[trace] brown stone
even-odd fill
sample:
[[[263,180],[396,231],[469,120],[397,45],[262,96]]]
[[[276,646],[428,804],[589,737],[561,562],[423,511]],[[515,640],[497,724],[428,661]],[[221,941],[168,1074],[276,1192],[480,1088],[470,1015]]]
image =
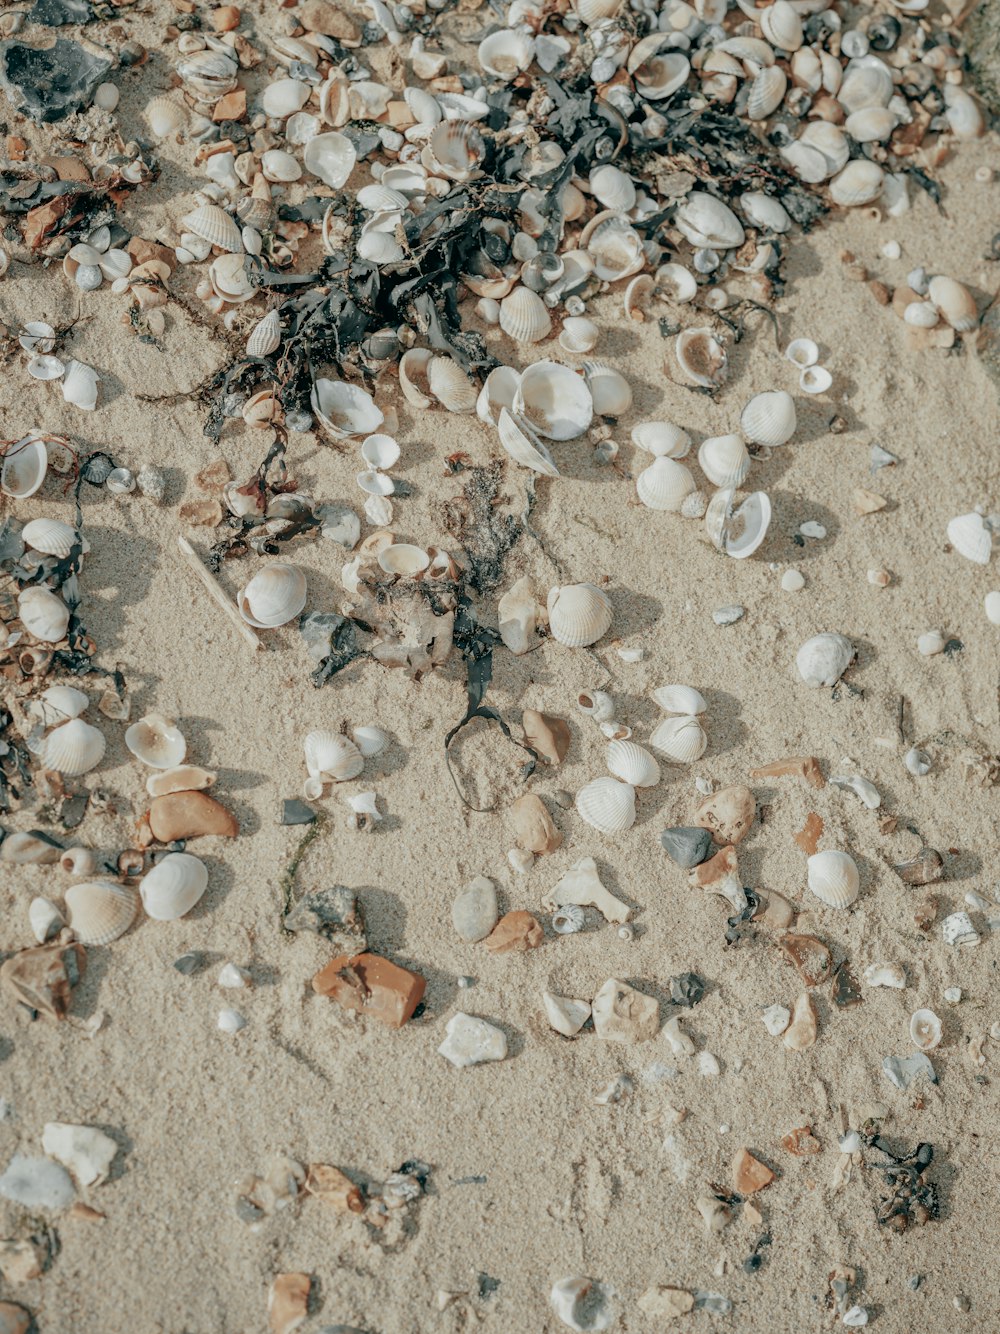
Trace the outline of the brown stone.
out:
[[[424,995],[426,982],[423,977],[372,953],[367,952],[351,956],[343,955],[332,960],[312,978],[312,987],[317,994],[329,996],[349,1010],[371,1015],[393,1028],[400,1028],[410,1019]]]
[[[270,1285],[267,1302],[269,1323],[272,1334],[290,1334],[304,1323],[308,1314],[308,1305],[311,1288],[311,1277],[304,1273],[287,1273],[277,1275]]]
[[[501,954],[513,952],[523,952],[541,945],[544,939],[543,927],[531,913],[523,910],[516,910],[507,913],[499,921],[484,942],[487,950],[494,954]]]
[[[735,1154],[731,1164],[733,1187],[735,1191],[744,1196],[751,1195],[768,1187],[775,1179],[775,1173],[751,1154],[745,1147],[741,1147]]]
[[[809,995],[806,991],[798,997],[794,1004],[791,1021],[783,1036],[783,1044],[791,1050],[800,1051],[808,1049],[815,1043],[818,1030],[818,1023],[815,1008]]]
[[[85,163],[72,156],[50,156],[39,159],[40,165],[47,166],[55,170],[60,181],[73,181],[87,183],[91,181],[91,175]]]
[[[815,812],[809,812],[802,829],[792,837],[797,846],[808,856],[814,855],[824,828],[824,823],[821,817]]]
[[[199,489],[211,493],[218,491],[221,487],[231,479],[231,473],[228,463],[220,457],[194,475],[194,481]]]
[[[814,756],[791,756],[776,760],[750,770],[750,778],[767,778],[787,776],[795,776],[803,778],[810,786],[821,790],[826,784],[818,759]]]
[[[73,196],[68,193],[54,198],[32,209],[27,213],[23,227],[24,241],[31,249],[35,249],[43,243],[70,210],[73,203]]]
[[[224,514],[220,501],[209,499],[186,501],[179,506],[178,513],[182,521],[193,526],[217,526],[222,520]]]
[[[820,1143],[813,1135],[809,1125],[794,1129],[782,1138],[781,1142],[787,1151],[796,1156],[807,1156],[819,1153],[821,1149]]]
[[[887,307],[891,301],[891,292],[887,285],[880,281],[874,279],[869,281],[868,286],[871,293],[879,304]]]
[[[82,1201],[75,1201],[68,1212],[68,1217],[89,1222],[104,1222],[107,1216],[97,1209]]]
[[[943,859],[937,850],[928,846],[923,846],[915,857],[908,861],[893,864],[895,872],[905,884],[921,886],[941,880],[944,870]]]
[[[298,10],[297,16],[302,26],[309,31],[326,35],[341,41],[359,41],[361,34],[359,26],[341,9],[328,0],[307,0]]]
[[[561,718],[530,709],[523,711],[522,720],[526,743],[552,765],[559,765],[565,757],[571,741],[570,729],[567,722]]]
[[[18,1001],[35,1011],[57,1020],[65,1019],[68,1011],[72,989],[83,976],[86,966],[86,952],[82,944],[56,942],[19,951],[0,966],[0,984]]]
[[[241,20],[241,11],[235,6],[228,5],[219,7],[211,11],[210,16],[213,29],[217,32],[226,32],[231,31],[238,27]]]
[[[728,846],[723,848],[711,858],[690,870],[688,878],[690,884],[705,887],[715,884],[726,877],[738,874],[737,855],[734,847]]]
[[[208,835],[234,838],[240,830],[237,819],[220,803],[202,791],[179,791],[154,798],[148,811],[149,826],[154,838],[162,843]]]
[[[779,940],[780,947],[787,960],[793,964],[802,980],[810,987],[815,986],[827,980],[832,972],[832,957],[830,951],[822,941],[811,935],[788,933]]]
[[[212,119],[217,124],[226,121],[240,121],[246,114],[246,89],[238,88],[226,94],[213,106]]]
[[[704,799],[695,810],[692,821],[696,826],[708,829],[718,844],[737,844],[745,837],[752,825],[756,814],[756,803],[753,793],[745,785],[734,785],[722,789]]]
[[[170,249],[158,243],[139,237],[133,236],[129,241],[126,249],[136,265],[142,265],[152,260],[156,260],[166,265],[169,273],[173,271],[176,263],[176,257]]]
[[[18,1303],[6,1301],[0,1301],[0,1334],[27,1334],[33,1325],[32,1313]]]
[[[309,1166],[304,1189],[317,1197],[340,1213],[361,1213],[364,1209],[364,1201],[360,1189],[342,1172],[334,1166],[322,1164],[314,1164]]]
[[[834,974],[830,990],[831,1001],[839,1008],[850,1008],[862,1002],[863,997],[857,981],[845,960],[839,966]]]
[[[758,919],[769,927],[781,930],[787,930],[793,923],[797,915],[795,907],[782,895],[774,891],[768,891],[766,898],[766,904]]]
[[[537,854],[555,851],[562,843],[562,835],[557,829],[543,801],[535,794],[529,793],[517,799],[511,808],[511,818],[518,846]]]
[[[918,929],[925,933],[929,931],[935,920],[937,914],[938,902],[933,896],[929,896],[917,904],[914,910],[914,921]]]
[[[33,1240],[8,1238],[0,1241],[0,1274],[9,1284],[17,1284],[39,1278],[43,1272],[48,1252]]]
[[[27,149],[27,143],[23,138],[13,135],[8,135],[6,139],[6,150],[8,158],[12,161],[24,161]]]

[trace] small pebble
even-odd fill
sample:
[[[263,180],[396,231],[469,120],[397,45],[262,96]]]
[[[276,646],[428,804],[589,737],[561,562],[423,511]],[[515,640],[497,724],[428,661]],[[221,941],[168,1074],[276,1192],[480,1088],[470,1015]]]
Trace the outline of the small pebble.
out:
[[[644,649],[640,648],[619,648],[617,651],[620,659],[625,662],[630,663],[638,662],[642,660],[644,656]]]
[[[218,1021],[218,1027],[222,1032],[233,1034],[239,1031],[246,1026],[247,1021],[238,1011],[231,1009],[223,1009],[219,1012]]]
[[[858,1305],[854,1305],[846,1311],[842,1317],[842,1325],[853,1328],[866,1326],[868,1324],[869,1316],[868,1310]]]
[[[991,591],[985,596],[984,603],[985,611],[987,618],[991,624],[1000,625],[1000,591]]]
[[[914,747],[909,750],[904,757],[904,764],[908,772],[916,776],[925,776],[931,768],[931,761],[926,752]]]
[[[944,989],[943,994],[945,1000],[951,1004],[957,1004],[961,1001],[962,995],[962,991],[960,987],[952,986]]]
[[[897,260],[901,257],[902,251],[901,244],[897,241],[889,241],[882,246],[882,253],[885,258],[892,260]]]
[[[457,978],[457,986],[461,989],[469,989],[475,985],[475,980],[470,976],[464,975]]]
[[[805,579],[801,572],[794,568],[785,571],[781,579],[781,586],[784,591],[793,592],[800,591],[805,585]]]
[[[733,624],[742,618],[745,613],[745,609],[741,606],[735,605],[717,609],[712,614],[712,618],[715,624],[722,626]]]
[[[838,1143],[841,1151],[846,1154],[851,1154],[859,1151],[861,1147],[861,1141],[860,1134],[855,1130],[849,1130],[843,1136],[839,1137]]]
[[[888,571],[878,568],[873,568],[868,570],[867,575],[868,582],[873,585],[879,587],[887,587],[891,580],[891,576]]]
[[[825,526],[819,522],[809,520],[800,525],[799,532],[802,536],[816,540],[824,539],[827,535],[827,530]]]
[[[702,1077],[709,1078],[718,1076],[721,1072],[721,1068],[718,1060],[711,1052],[703,1051],[698,1054],[697,1060],[698,1072]]]
[[[938,654],[943,651],[946,641],[944,635],[939,631],[927,631],[918,637],[917,644],[918,651],[925,656],[930,656]]]
[[[967,1295],[956,1295],[953,1300],[953,1304],[956,1310],[963,1313],[969,1312],[971,1308],[971,1302]]]
[[[223,989],[236,989],[249,987],[251,980],[251,975],[249,971],[231,963],[226,963],[220,971],[217,983]]]
[[[190,952],[176,958],[172,966],[183,975],[189,976],[196,972],[201,965],[202,961],[202,955],[197,952]]]

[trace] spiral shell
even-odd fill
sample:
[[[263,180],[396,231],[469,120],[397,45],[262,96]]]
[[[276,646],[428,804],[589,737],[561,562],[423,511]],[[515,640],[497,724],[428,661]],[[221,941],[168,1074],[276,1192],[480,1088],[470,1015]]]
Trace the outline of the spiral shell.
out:
[[[579,932],[585,924],[585,914],[583,908],[575,904],[568,904],[557,908],[552,914],[552,928],[559,934],[569,934]]]
[[[569,647],[581,647],[593,644],[605,634],[612,623],[612,610],[610,600],[603,591],[588,582],[551,588],[547,600],[550,630],[556,641]]]
[[[123,935],[135,919],[140,902],[138,893],[129,886],[109,881],[96,881],[71,885],[65,895],[68,924],[83,945],[104,945]]]
[[[575,803],[577,811],[586,823],[600,832],[608,835],[623,832],[631,827],[635,820],[635,789],[629,784],[612,777],[598,777],[585,785],[577,794]]]

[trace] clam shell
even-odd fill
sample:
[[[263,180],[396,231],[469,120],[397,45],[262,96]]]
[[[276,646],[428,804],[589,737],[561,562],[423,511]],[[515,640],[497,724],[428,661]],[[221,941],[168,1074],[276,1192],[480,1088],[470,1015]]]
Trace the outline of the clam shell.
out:
[[[622,782],[615,778],[604,776],[591,781],[578,791],[575,803],[578,813],[587,824],[605,834],[616,834],[628,829],[635,823],[635,790],[630,784]]]
[[[589,178],[590,190],[595,199],[607,209],[623,212],[627,212],[635,206],[636,198],[636,189],[632,178],[619,168],[611,164],[603,164],[592,169]]]
[[[286,119],[303,108],[309,100],[311,92],[309,84],[293,78],[284,78],[273,81],[265,87],[261,96],[261,105],[265,115],[272,118]]]
[[[504,450],[519,464],[545,476],[558,477],[560,473],[547,447],[521,419],[515,419],[506,407],[501,407],[498,425],[498,434]]]
[[[517,286],[501,300],[499,320],[501,329],[516,342],[528,344],[536,343],[547,337],[551,330],[551,316],[540,296],[527,287]]]
[[[139,889],[146,915],[155,920],[168,921],[182,917],[198,903],[207,888],[208,870],[200,859],[190,853],[170,853],[152,867],[140,882]]]
[[[333,130],[313,137],[307,142],[303,154],[303,162],[307,170],[333,189],[342,189],[346,184],[357,161],[357,153],[350,139],[340,132]]]
[[[37,492],[43,483],[48,467],[47,447],[44,440],[38,439],[33,432],[4,448],[0,470],[0,489],[5,494],[16,498],[25,499]]]
[[[911,1040],[918,1049],[924,1052],[932,1050],[940,1044],[942,1037],[942,1024],[940,1019],[931,1009],[918,1009],[911,1016],[909,1030]]]
[[[632,392],[630,384],[620,372],[599,362],[585,362],[583,367],[593,404],[593,411],[596,415],[613,418],[617,418],[627,413],[632,403]]]
[[[753,554],[763,542],[769,527],[771,516],[770,500],[764,491],[751,493],[742,504],[734,509],[735,488],[727,487],[719,490],[709,503],[705,513],[706,530],[716,548],[737,559],[744,559]]]
[[[215,783],[217,775],[198,766],[192,765],[178,764],[151,774],[146,781],[146,791],[152,798],[180,791],[200,791],[206,789]]]
[[[307,769],[310,777],[320,777],[330,782],[348,781],[359,776],[364,768],[364,757],[358,746],[349,738],[331,731],[315,730],[306,735],[303,745]]]
[[[139,894],[131,886],[105,880],[75,884],[67,890],[64,897],[69,926],[82,944],[99,946],[110,943],[125,933],[134,921],[139,907]]]
[[[391,468],[399,460],[401,452],[398,443],[392,436],[384,434],[374,434],[369,436],[362,442],[361,451],[362,457],[370,469],[383,470]]]
[[[855,647],[848,638],[839,634],[826,632],[815,635],[802,644],[796,656],[796,665],[802,680],[811,687],[827,686],[831,687],[837,683],[855,656]]]
[[[676,338],[675,353],[679,367],[692,383],[707,388],[716,388],[724,382],[728,368],[728,355],[725,347],[710,327],[696,327],[683,330]]]
[[[723,201],[704,191],[692,190],[677,207],[674,219],[675,224],[685,238],[694,246],[699,248],[726,249],[736,248],[743,244],[745,232],[735,213]]]
[[[761,70],[754,78],[749,86],[746,108],[747,117],[753,121],[764,121],[775,112],[783,100],[787,86],[787,77],[784,70],[778,64]]]
[[[236,60],[223,52],[212,49],[205,49],[194,53],[178,64],[177,71],[184,83],[186,89],[196,101],[205,103],[214,102],[236,87],[239,66]]]
[[[427,551],[417,545],[402,543],[395,543],[388,546],[378,554],[377,561],[380,567],[388,573],[404,576],[416,576],[424,572],[430,563],[430,556]]]
[[[751,462],[749,454],[740,436],[735,434],[707,438],[698,449],[698,463],[708,480],[717,487],[739,487],[750,471]]]
[[[542,360],[531,365],[522,373],[514,398],[513,413],[537,434],[556,441],[576,439],[590,427],[594,411],[593,397],[587,382],[570,368],[551,361]]]
[[[626,215],[618,211],[609,210],[598,214],[581,233],[581,243],[594,266],[593,272],[603,282],[613,282],[630,277],[641,269],[645,262],[645,253],[642,246],[642,239]]]
[[[860,889],[860,879],[857,866],[850,854],[837,850],[829,850],[809,856],[807,863],[807,881],[809,890],[826,905],[837,908],[845,908],[857,900]]]
[[[792,220],[786,209],[776,198],[759,191],[749,191],[740,196],[740,207],[748,219],[754,226],[770,232],[781,234],[789,230],[792,225]]]
[[[944,115],[953,134],[958,140],[972,140],[984,135],[986,126],[982,111],[972,96],[963,87],[944,83],[942,89],[945,105]]]
[[[302,166],[294,155],[283,150],[271,148],[265,151],[261,156],[261,172],[267,181],[279,183],[290,183],[299,180],[302,174]]]
[[[952,518],[947,525],[947,537],[949,542],[956,551],[974,563],[985,565],[989,563],[992,550],[992,536],[981,515],[973,512]]]
[[[644,45],[641,40],[630,55],[629,66],[633,68],[633,75],[637,88],[646,100],[657,101],[668,98],[686,83],[690,72],[690,61],[681,51],[659,49],[644,59],[641,64],[633,67],[636,51]],[[671,36],[667,33],[651,34],[651,38],[655,37],[659,46]]]
[[[478,57],[480,65],[486,73],[509,82],[528,69],[534,56],[535,40],[528,34],[508,28],[503,28],[483,39],[478,45]]]
[[[299,568],[286,562],[272,562],[251,579],[236,597],[241,617],[256,628],[273,628],[287,623],[301,612],[306,602],[307,588],[305,576]]]
[[[49,687],[39,696],[38,707],[44,726],[53,726],[65,721],[79,717],[89,706],[89,698],[85,692],[72,687],[58,685]]]
[[[584,354],[593,350],[599,338],[599,328],[592,320],[582,317],[568,317],[563,320],[562,328],[559,338],[560,345],[565,351]]]
[[[374,725],[364,725],[352,730],[352,737],[362,756],[367,759],[376,757],[384,752],[391,743],[391,738],[386,732]]]
[[[263,357],[269,355],[279,347],[281,339],[280,317],[277,309],[273,309],[260,319],[253,329],[248,337],[246,347],[247,355],[253,357]]]
[[[774,3],[765,9],[756,11],[757,19],[763,35],[772,46],[790,53],[799,49],[803,42],[803,24],[798,12],[790,0],[774,0]]]
[[[830,181],[830,194],[834,203],[847,207],[859,206],[874,202],[882,192],[884,180],[884,172],[881,166],[866,159],[859,158],[851,161]]]
[[[97,729],[77,717],[51,730],[46,739],[42,754],[45,767],[68,777],[78,776],[88,772],[97,766],[103,757],[106,746],[104,735]]]
[[[844,127],[847,134],[858,143],[880,142],[888,140],[898,123],[898,117],[892,109],[881,107],[866,107],[852,113],[847,119]]]
[[[789,343],[785,350],[785,358],[801,369],[805,369],[813,366],[818,362],[819,352],[818,346],[813,340],[806,338],[798,338]]]
[[[766,391],[756,395],[746,404],[741,415],[741,428],[748,442],[775,447],[785,444],[794,433],[797,424],[795,403],[786,391]]]
[[[124,737],[126,747],[140,761],[157,770],[169,771],[181,765],[186,753],[186,741],[174,721],[158,713],[153,713],[144,716],[126,730]]]
[[[669,457],[656,457],[651,465],[640,473],[636,481],[637,494],[643,505],[653,510],[678,513],[686,496],[696,489],[694,478],[686,466]]]
[[[639,448],[657,457],[666,457],[677,459],[685,457],[690,450],[691,440],[687,432],[672,423],[657,421],[641,422],[632,428],[631,441]]]
[[[658,287],[662,292],[665,298],[677,304],[683,304],[694,300],[697,293],[697,280],[691,272],[678,263],[668,263],[657,269],[655,279]]]
[[[569,647],[581,647],[591,645],[601,638],[610,627],[612,619],[611,599],[601,590],[588,582],[551,588],[547,600],[550,632],[557,642]]]
[[[478,167],[485,156],[485,141],[476,126],[470,121],[448,119],[436,125],[430,136],[426,152],[425,164],[430,170],[456,181],[468,181],[482,174]]]
[[[228,252],[242,253],[243,249],[241,230],[235,221],[224,209],[212,204],[205,204],[194,210],[182,219],[184,229],[210,242],[212,246]]]
[[[487,424],[497,425],[501,408],[512,409],[520,378],[520,373],[508,366],[498,366],[492,370],[486,378],[477,400],[477,414],[480,420]]]
[[[41,896],[36,896],[31,901],[28,912],[29,922],[33,935],[39,944],[44,944],[61,930],[66,923],[58,907],[50,900]]]
[[[431,392],[448,411],[455,413],[471,413],[476,409],[477,389],[458,363],[448,356],[433,356],[427,366],[427,377]]]
[[[614,740],[609,744],[606,757],[608,770],[614,777],[634,787],[653,787],[660,781],[660,767],[654,757],[641,746],[628,740]]]
[[[960,332],[967,332],[976,328],[980,322],[976,302],[971,292],[962,283],[943,275],[937,275],[931,279],[928,288],[928,297],[940,314],[951,327]]]
[[[65,603],[49,589],[39,586],[28,586],[21,591],[18,598],[18,615],[26,630],[37,639],[55,644],[65,637],[69,623],[70,612]]]
[[[700,692],[690,686],[673,684],[660,687],[651,691],[651,698],[666,712],[671,714],[697,716],[706,712],[708,706]]]
[[[323,427],[335,438],[342,439],[354,436],[365,436],[377,431],[383,423],[385,417],[370,395],[358,387],[345,382],[319,378],[314,383],[311,395],[312,408]]]
[[[661,721],[654,730],[649,739],[649,744],[676,763],[689,764],[700,758],[707,747],[707,737],[697,717],[684,715],[670,717]]]
[[[74,545],[82,545],[82,540],[76,529],[69,524],[51,518],[39,518],[30,521],[24,525],[21,536],[26,545],[36,551],[61,558],[68,557]]]

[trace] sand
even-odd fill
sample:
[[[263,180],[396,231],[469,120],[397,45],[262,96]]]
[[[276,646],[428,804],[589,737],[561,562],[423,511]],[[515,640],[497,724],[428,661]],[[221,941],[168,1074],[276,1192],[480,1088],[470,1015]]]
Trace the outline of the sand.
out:
[[[3,373],[5,436],[35,425],[167,473],[164,505],[84,488],[84,614],[104,665],[125,672],[135,718],[155,708],[180,720],[191,761],[219,771],[214,793],[239,816],[241,837],[198,844],[211,876],[205,899],[181,922],[142,922],[114,945],[93,949],[73,1014],[104,1019],[97,1031],[36,1021],[6,1000],[0,1030],[0,1160],[39,1149],[43,1123],[58,1120],[102,1126],[122,1147],[108,1183],[81,1192],[106,1221],[53,1216],[60,1252],[43,1278],[2,1292],[32,1308],[45,1334],[254,1334],[267,1328],[266,1289],[277,1272],[309,1272],[317,1299],[306,1332],[341,1323],[378,1334],[482,1328],[529,1334],[561,1328],[547,1303],[551,1283],[571,1273],[596,1276],[619,1291],[622,1330],[656,1330],[635,1303],[656,1282],[726,1294],[731,1317],[692,1313],[678,1327],[789,1334],[832,1327],[827,1278],[837,1265],[858,1271],[852,1294],[884,1332],[1000,1328],[997,1294],[988,1264],[1000,1194],[992,1165],[994,1043],[976,1065],[969,1046],[995,1022],[995,937],[960,952],[913,924],[920,891],[903,886],[888,865],[927,842],[946,854],[938,917],[996,889],[994,791],[967,778],[964,759],[1000,750],[996,634],[981,601],[998,578],[945,548],[946,521],[982,502],[996,507],[996,398],[969,339],[954,353],[911,351],[903,324],[843,272],[845,248],[892,286],[920,263],[970,282],[984,306],[997,280],[983,256],[995,227],[997,186],[972,183],[995,144],[963,145],[943,168],[944,211],[921,195],[903,218],[838,217],[790,246],[777,343],[763,317],[733,350],[730,382],[714,403],[671,382],[656,322],[624,329],[618,293],[599,302],[600,356],[628,374],[636,401],[617,429],[622,473],[595,464],[587,441],[558,447],[563,478],[540,482],[531,527],[510,556],[501,590],[526,573],[540,592],[565,579],[605,584],[615,609],[611,634],[588,653],[547,642],[525,658],[498,651],[489,701],[515,723],[526,706],[568,717],[574,738],[565,765],[529,781],[554,813],[565,843],[518,877],[506,862],[519,754],[486,728],[471,728],[453,758],[487,813],[464,808],[447,773],[442,737],[465,710],[459,658],[420,681],[361,662],[316,691],[295,628],[273,631],[255,656],[178,561],[177,535],[207,544],[176,515],[197,470],[221,455],[240,479],[256,466],[270,437],[230,422],[217,448],[202,434],[204,408],[188,400],[136,401],[188,389],[226,361],[232,345],[177,284],[162,349],[141,343],[119,324],[124,301],[105,290],[77,297],[59,271],[16,263],[0,287],[2,320],[81,318],[72,347],[102,375],[102,405],[84,417],[12,359]],[[883,794],[879,813],[834,785],[817,792],[790,778],[754,783],[761,818],[739,852],[744,884],[784,894],[858,978],[869,963],[902,962],[906,990],[865,990],[861,1006],[838,1011],[818,988],[819,1040],[808,1053],[789,1052],[763,1028],[761,1007],[792,1002],[802,986],[763,926],[727,947],[723,903],[689,887],[658,846],[660,828],[688,820],[696,775],[722,785],[746,780],[750,767],[793,752],[865,774]],[[282,933],[280,877],[303,832],[276,824],[279,801],[300,791],[304,733],[345,723],[383,726],[394,742],[363,774],[386,816],[373,835],[353,831],[339,791],[321,802],[328,819],[298,872],[298,891],[344,883],[362,897],[371,947],[427,977],[426,1009],[399,1032],[348,1015],[307,986],[331,952],[320,938]],[[629,429],[650,416],[675,420],[699,438],[733,429],[750,393],[771,386],[794,391],[800,416],[794,441],[753,470],[775,505],[770,536],[753,561],[729,561],[703,541],[699,523],[640,509],[628,474],[642,466]],[[694,684],[708,700],[706,755],[642,796],[636,828],[616,839],[590,831],[562,798],[604,770],[602,736],[573,706],[581,688],[605,687],[641,742],[659,717],[648,691],[671,680]],[[491,876],[506,908],[533,908],[569,866],[587,854],[634,911],[634,941],[598,924],[525,955],[492,956],[454,936],[450,903],[473,876]],[[236,1181],[280,1155],[339,1166],[360,1182],[378,1183],[408,1159],[431,1165],[428,1193],[382,1236],[307,1197],[250,1228],[235,1215]],[[612,975],[668,1002],[670,976],[693,969],[706,981],[706,997],[681,1025],[722,1067],[710,1078],[659,1039],[633,1047],[557,1036],[541,1016],[541,990],[588,998]],[[440,508],[464,480],[445,476],[444,455],[461,448],[478,464],[498,456],[494,434],[474,419],[415,413],[387,386],[400,411],[401,475],[412,488],[393,525],[401,539],[448,545]],[[933,1142],[942,1218],[900,1237],[875,1222],[881,1175],[860,1168],[835,1192],[839,1132],[875,1113],[897,1149]],[[109,742],[105,762],[84,783],[109,795],[80,828],[81,841],[110,852],[128,846],[145,803],[144,772],[123,746],[123,727],[91,712]],[[738,1217],[719,1235],[707,1235],[694,1203],[745,1145],[777,1171],[757,1226]],[[811,810],[826,822],[821,846],[850,848],[861,869],[862,895],[850,912],[828,910],[808,895],[796,833]],[[359,507],[354,450],[293,434],[288,463],[308,495]],[[896,1091],[880,1069],[884,1055],[909,1053],[909,1013],[930,1005],[945,1023],[936,1085]],[[167,240],[196,183],[186,146],[163,177],[125,206],[136,233]],[[58,869],[0,865],[0,949],[28,944],[27,902],[64,886]],[[484,1017],[508,1035],[507,1061],[456,1071],[435,1053],[456,1010]],[[808,690],[793,670],[799,643],[829,629],[859,646],[849,691]],[[295,544],[314,610],[337,602],[343,549],[322,539]],[[807,399],[778,349],[794,336],[814,337],[835,380],[829,395]],[[16,515],[70,517],[69,503],[51,484]],[[915,639],[930,628],[963,641],[955,656],[921,657]],[[822,1147],[816,1157],[792,1157],[780,1137],[809,1124]],[[215,978],[229,960],[251,971],[252,991],[223,993]],[[622,1103],[599,1106],[593,1096],[622,1072],[636,1083]],[[885,511],[859,518],[851,494],[860,485],[887,496]],[[121,117],[136,114],[150,83],[124,77]],[[249,1022],[235,1037],[217,1031],[218,1010],[233,1003]],[[914,743],[931,754],[932,771],[917,779],[901,763]],[[868,476],[871,442],[897,453],[900,465]],[[186,950],[203,951],[206,967],[186,978],[171,963]],[[3,1202],[0,1235],[20,1235],[25,1211]],[[227,565],[221,581],[234,594],[258,559]],[[527,475],[507,466],[503,491],[520,507]],[[746,612],[736,625],[716,627],[711,611],[738,602]],[[780,574],[794,566],[806,577],[801,593],[782,592]],[[794,542],[805,519],[826,525],[825,540]],[[5,823],[26,830],[43,819],[29,804]],[[883,590],[866,578],[878,566],[894,576]],[[764,1264],[752,1275],[741,1266],[758,1245]],[[490,346],[509,361],[511,344],[491,333]],[[623,662],[617,647],[642,648],[641,661]],[[903,247],[896,262],[879,253],[889,239]]]

